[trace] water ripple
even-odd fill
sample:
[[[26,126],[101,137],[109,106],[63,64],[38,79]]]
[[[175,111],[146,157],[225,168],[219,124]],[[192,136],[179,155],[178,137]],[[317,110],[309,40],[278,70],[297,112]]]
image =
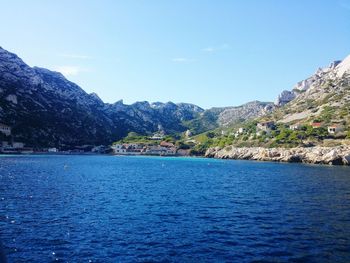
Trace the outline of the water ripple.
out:
[[[198,159],[95,156],[8,156],[0,158],[0,236],[10,262],[350,262],[350,167],[330,167],[239,161]]]

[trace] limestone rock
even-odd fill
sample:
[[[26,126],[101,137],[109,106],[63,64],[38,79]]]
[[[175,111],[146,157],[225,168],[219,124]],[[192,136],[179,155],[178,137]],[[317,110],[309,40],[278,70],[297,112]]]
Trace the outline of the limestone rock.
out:
[[[334,82],[339,82],[343,77],[350,74],[350,55],[342,61],[336,61],[332,62],[329,66],[323,68],[319,68],[313,75],[306,79],[299,82],[293,87],[291,91],[286,90],[281,93],[276,100],[275,104],[278,106],[282,106],[293,100],[304,101],[308,100],[321,99],[321,100],[330,93],[330,90],[326,90],[323,88],[327,87],[329,89],[333,86],[328,84]],[[333,84],[334,92],[340,92],[336,90],[336,85]],[[293,108],[293,105],[290,106]]]
[[[228,126],[240,120],[246,120],[263,116],[264,115],[271,112],[274,108],[274,107],[273,103],[267,102],[254,101],[235,107],[228,107],[223,110],[218,116],[218,124],[221,126]]]
[[[275,103],[275,105],[280,106],[282,106],[293,100],[296,96],[296,94],[292,91],[284,90],[284,91],[280,93]]]
[[[341,146],[333,148],[331,147],[314,147],[304,148],[300,147],[287,149],[285,148],[272,148],[250,147],[244,147],[240,148],[229,146],[222,149],[216,147],[208,149],[205,155],[206,157],[210,157],[226,159],[226,158],[235,159],[257,160],[262,161],[291,162],[300,162],[318,164],[343,165],[350,165],[350,147]]]

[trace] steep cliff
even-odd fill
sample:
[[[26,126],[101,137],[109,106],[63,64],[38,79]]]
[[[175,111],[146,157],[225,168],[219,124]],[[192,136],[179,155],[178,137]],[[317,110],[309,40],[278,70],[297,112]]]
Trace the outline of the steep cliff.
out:
[[[287,123],[290,122],[310,121],[315,120],[327,123],[335,122],[339,123],[348,124],[350,115],[350,55],[342,61],[336,61],[332,63],[328,67],[318,69],[316,73],[307,79],[296,84],[292,91],[288,92],[284,91],[276,103],[282,107],[274,113],[275,120]]]

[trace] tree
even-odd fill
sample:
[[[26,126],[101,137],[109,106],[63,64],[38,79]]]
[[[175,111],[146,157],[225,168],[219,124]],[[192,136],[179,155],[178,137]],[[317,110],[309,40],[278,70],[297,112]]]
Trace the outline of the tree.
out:
[[[292,132],[291,130],[287,129],[282,129],[279,134],[279,135],[276,136],[276,140],[278,143],[281,142],[283,143],[284,141],[284,143],[288,141],[289,137]]]
[[[328,135],[328,132],[326,128],[322,127],[319,128],[315,129],[314,128],[314,133],[317,138],[322,139]]]
[[[206,134],[208,138],[214,138],[215,137],[215,133],[213,132],[207,132]]]

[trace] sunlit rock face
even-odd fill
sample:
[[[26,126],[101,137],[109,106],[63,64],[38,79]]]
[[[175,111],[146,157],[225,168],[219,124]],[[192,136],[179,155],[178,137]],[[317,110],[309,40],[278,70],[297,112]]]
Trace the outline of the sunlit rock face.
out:
[[[239,120],[246,120],[259,117],[264,115],[270,112],[274,109],[274,107],[273,103],[269,102],[252,101],[237,107],[228,107],[221,112],[218,117],[218,121],[221,127],[222,126],[228,126]]]
[[[341,165],[350,165],[350,146],[326,147],[312,147],[304,148],[300,147],[296,148],[273,148],[251,147],[245,147],[239,148],[228,146],[222,149],[218,147],[210,148],[206,151],[205,156],[224,159],[244,159],[264,161],[291,162],[298,162],[318,164]]]
[[[285,90],[279,94],[279,95],[275,103],[275,105],[280,106],[282,106],[286,104],[292,100],[296,97],[296,94],[292,91]]]
[[[299,95],[314,89],[317,89],[323,86],[328,82],[336,81],[343,78],[348,74],[350,74],[350,54],[342,61],[338,60],[333,62],[328,66],[323,68],[319,68],[313,75],[306,79],[299,82],[293,87],[291,91],[286,90],[281,93],[276,100],[275,104],[278,106],[282,106],[295,99]]]

